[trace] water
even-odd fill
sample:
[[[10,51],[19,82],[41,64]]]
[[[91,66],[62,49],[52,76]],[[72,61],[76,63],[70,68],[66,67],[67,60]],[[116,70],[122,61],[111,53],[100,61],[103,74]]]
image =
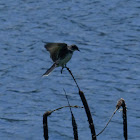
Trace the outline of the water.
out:
[[[126,102],[128,110],[128,135],[129,139],[136,140],[140,140],[140,95],[139,97],[140,89],[140,1],[121,0],[115,1],[114,0],[106,1],[99,0],[99,1],[84,0],[78,1],[59,0],[57,1],[53,0],[49,1],[43,0],[6,0],[1,0],[0,3],[0,87],[0,140],[43,140],[42,116],[45,111],[54,109],[68,104],[64,95],[63,87],[67,92],[71,105],[77,105],[82,106],[75,84],[66,69],[61,76],[59,67],[47,77],[42,78],[41,76],[52,64],[49,54],[45,49],[42,41],[55,42],[65,42],[69,44],[75,44],[80,48],[81,52],[75,52],[72,59],[68,64],[74,75],[79,85],[84,92],[90,107],[97,134],[103,128],[115,109],[117,99],[124,98]],[[49,118],[49,132],[50,140],[69,140],[73,139],[71,124],[71,116],[68,108],[52,114]],[[104,133],[97,138],[103,140],[118,140],[123,139],[122,124],[122,113],[118,111]],[[78,124],[79,136],[79,140],[91,140],[90,131],[88,127],[87,119],[83,109],[73,109]]]

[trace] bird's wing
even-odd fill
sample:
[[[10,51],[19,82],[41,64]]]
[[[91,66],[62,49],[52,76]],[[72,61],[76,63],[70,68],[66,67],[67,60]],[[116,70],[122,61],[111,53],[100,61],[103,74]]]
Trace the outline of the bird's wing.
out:
[[[64,49],[64,50],[67,49],[67,44],[63,43],[47,43],[45,46],[46,50],[50,52],[50,56],[55,63],[56,59],[57,61],[59,57],[59,53]]]

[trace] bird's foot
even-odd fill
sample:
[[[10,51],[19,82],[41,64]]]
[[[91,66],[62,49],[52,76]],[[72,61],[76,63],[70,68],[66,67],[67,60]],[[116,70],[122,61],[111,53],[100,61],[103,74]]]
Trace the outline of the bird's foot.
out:
[[[61,71],[61,75],[62,74],[64,67],[62,67]]]
[[[68,69],[67,68],[66,63],[62,68],[61,71],[61,75],[62,73],[64,68]]]

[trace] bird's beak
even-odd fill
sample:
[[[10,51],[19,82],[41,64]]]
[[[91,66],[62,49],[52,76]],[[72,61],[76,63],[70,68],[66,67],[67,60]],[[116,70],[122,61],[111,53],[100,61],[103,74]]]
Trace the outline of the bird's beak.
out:
[[[76,50],[80,52],[80,50],[78,49]]]

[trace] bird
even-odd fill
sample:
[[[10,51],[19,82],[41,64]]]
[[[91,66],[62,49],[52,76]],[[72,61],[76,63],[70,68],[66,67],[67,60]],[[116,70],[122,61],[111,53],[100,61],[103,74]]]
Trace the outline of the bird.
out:
[[[67,62],[71,59],[72,56],[74,51],[80,51],[78,47],[75,45],[71,45],[69,46],[65,43],[46,43],[44,47],[45,47],[48,52],[49,50],[50,56],[50,57],[53,61],[54,62],[52,66],[43,74],[43,76],[47,76],[57,67],[62,67],[61,71],[61,75],[63,70],[63,69],[67,67],[66,66]]]

